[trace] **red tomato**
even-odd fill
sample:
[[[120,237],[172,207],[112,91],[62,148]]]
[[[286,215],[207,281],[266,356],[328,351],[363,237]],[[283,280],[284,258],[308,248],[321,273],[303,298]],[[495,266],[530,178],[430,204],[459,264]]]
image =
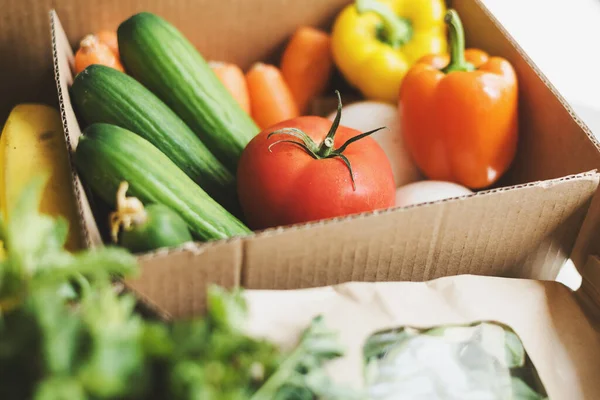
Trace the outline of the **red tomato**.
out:
[[[355,188],[352,183],[350,170],[340,157],[316,159],[297,144],[303,143],[300,138],[278,133],[269,138],[269,134],[283,128],[296,128],[304,132],[318,145],[324,141],[332,124],[329,119],[313,116],[304,116],[281,122],[259,133],[246,147],[241,157],[238,168],[238,193],[246,221],[252,229],[258,229],[306,222],[393,207],[395,202],[395,185],[390,163],[384,152],[374,139],[365,137],[349,145],[343,152],[352,166]],[[339,125],[333,140],[334,150],[343,145],[347,140],[362,133],[356,130]],[[274,143],[283,140],[293,140],[296,144],[286,142]]]

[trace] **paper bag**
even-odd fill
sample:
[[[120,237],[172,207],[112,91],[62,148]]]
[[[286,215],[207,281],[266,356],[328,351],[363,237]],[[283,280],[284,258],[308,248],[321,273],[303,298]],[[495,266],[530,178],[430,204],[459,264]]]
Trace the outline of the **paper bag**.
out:
[[[284,291],[249,291],[245,294],[248,300],[250,316],[247,329],[250,334],[271,339],[283,347],[291,347],[295,345],[302,330],[306,328],[314,316],[322,313],[328,326],[340,331],[342,341],[348,350],[344,357],[328,364],[328,372],[336,382],[355,387],[362,385],[362,347],[368,337],[377,331],[405,325],[424,328],[446,324],[462,324],[485,320],[495,321],[508,325],[519,335],[544,384],[551,400],[600,399],[600,339],[575,300],[572,292],[560,283],[547,281],[536,281],[464,275],[424,282],[349,283],[331,287]]]

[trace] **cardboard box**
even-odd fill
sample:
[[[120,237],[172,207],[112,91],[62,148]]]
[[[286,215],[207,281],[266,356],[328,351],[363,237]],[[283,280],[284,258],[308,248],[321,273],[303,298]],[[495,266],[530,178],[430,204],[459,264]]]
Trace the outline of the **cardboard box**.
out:
[[[311,287],[357,280],[425,280],[442,275],[469,274],[551,279],[570,255],[583,277],[582,287],[574,294],[557,283],[471,276],[449,277],[427,282],[361,283],[296,291],[248,291],[252,321],[249,331],[287,345],[314,313],[326,313],[330,326],[347,327],[349,322],[339,310],[356,312],[345,340],[355,340],[366,328],[405,324],[426,326],[448,322],[460,323],[493,318],[514,328],[524,343],[552,399],[598,399],[600,391],[598,378],[600,309],[600,202],[596,192],[599,177],[594,171],[600,164],[599,145],[567,104],[478,0],[453,0],[466,26],[468,43],[508,58],[516,67],[520,81],[521,138],[517,160],[501,184],[507,186],[465,198],[284,229],[275,229],[254,236],[155,252],[140,257],[144,275],[126,283],[165,317],[180,317],[196,313],[204,307],[204,285],[209,281],[231,286],[240,284],[254,289]],[[52,50],[63,121],[72,151],[79,131],[68,96],[70,50],[83,35],[100,28],[113,27],[130,15],[143,9],[155,12],[174,22],[209,58],[232,60],[246,67],[253,61],[274,56],[299,22],[327,26],[347,0],[307,0],[301,3],[284,0],[161,2],[154,0],[110,0],[99,2],[74,2],[67,0],[8,0],[0,27],[0,53],[11,61],[0,64],[0,119],[19,101],[57,101],[51,83]],[[81,183],[73,174],[87,243],[100,244],[97,228]],[[47,12],[51,7],[52,35],[52,48],[47,43]]]
[[[154,252],[140,257],[143,273],[138,279],[126,282],[127,286],[165,317],[179,317],[193,314],[203,309],[205,283],[212,282],[227,286],[241,285],[253,289],[293,289],[336,284],[349,281],[422,281],[448,275],[469,274],[541,279],[553,279],[569,255],[582,267],[589,254],[597,254],[600,214],[600,200],[596,201],[588,213],[600,176],[594,171],[600,164],[599,145],[566,103],[479,0],[454,0],[450,5],[457,9],[465,26],[468,46],[481,48],[510,60],[518,73],[520,89],[520,139],[516,161],[497,188],[466,197],[406,208],[389,210],[290,227],[267,230],[250,236]],[[53,58],[61,112],[70,150],[74,150],[81,132],[69,98],[68,89],[73,77],[71,72],[72,48],[85,33],[99,29],[115,27],[132,14],[143,10],[155,12],[173,23],[187,36],[207,59],[218,59],[236,62],[246,69],[254,61],[275,58],[281,47],[300,23],[327,27],[347,0],[310,0],[294,2],[284,0],[171,2],[125,0],[91,3],[56,0],[56,10],[50,13]],[[101,245],[101,237],[84,187],[74,170],[75,187],[85,238],[90,246]]]

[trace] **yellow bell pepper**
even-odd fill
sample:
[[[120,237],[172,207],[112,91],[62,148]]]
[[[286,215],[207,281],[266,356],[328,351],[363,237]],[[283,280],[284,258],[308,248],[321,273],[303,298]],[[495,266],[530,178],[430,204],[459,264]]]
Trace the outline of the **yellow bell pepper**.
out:
[[[364,96],[369,99],[395,103],[398,98],[400,86],[403,78],[411,66],[424,55],[445,53],[447,44],[445,32],[444,17],[446,10],[444,0],[356,0],[356,2],[344,8],[335,21],[332,33],[332,50],[334,59],[338,68],[349,83],[360,90]]]

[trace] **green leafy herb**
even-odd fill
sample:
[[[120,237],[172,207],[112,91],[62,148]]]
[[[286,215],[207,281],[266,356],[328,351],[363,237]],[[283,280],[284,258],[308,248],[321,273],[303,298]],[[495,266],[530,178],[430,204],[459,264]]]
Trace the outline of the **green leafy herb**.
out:
[[[252,396],[250,400],[312,399],[316,397],[321,399],[352,399],[355,394],[350,391],[335,387],[330,381],[323,368],[323,364],[329,360],[342,356],[344,352],[339,343],[336,333],[328,329],[325,325],[322,317],[316,317],[304,332],[297,347],[282,363],[278,369],[256,393]]]
[[[137,271],[135,258],[121,248],[104,248],[73,254],[64,251],[67,229],[66,221],[39,214],[38,208],[43,180],[39,179],[28,186],[6,225],[0,219],[0,239],[4,241],[6,256],[0,263],[0,400],[165,399],[245,400],[250,398],[283,400],[323,398],[351,399],[336,392],[322,369],[323,363],[342,354],[335,335],[326,329],[321,319],[316,319],[305,333],[298,347],[287,358],[273,343],[248,337],[241,331],[247,310],[241,291],[230,292],[215,286],[208,290],[208,313],[205,317],[168,324],[144,320],[135,311],[135,298],[129,294],[118,295],[111,285],[111,276],[130,276]]]

